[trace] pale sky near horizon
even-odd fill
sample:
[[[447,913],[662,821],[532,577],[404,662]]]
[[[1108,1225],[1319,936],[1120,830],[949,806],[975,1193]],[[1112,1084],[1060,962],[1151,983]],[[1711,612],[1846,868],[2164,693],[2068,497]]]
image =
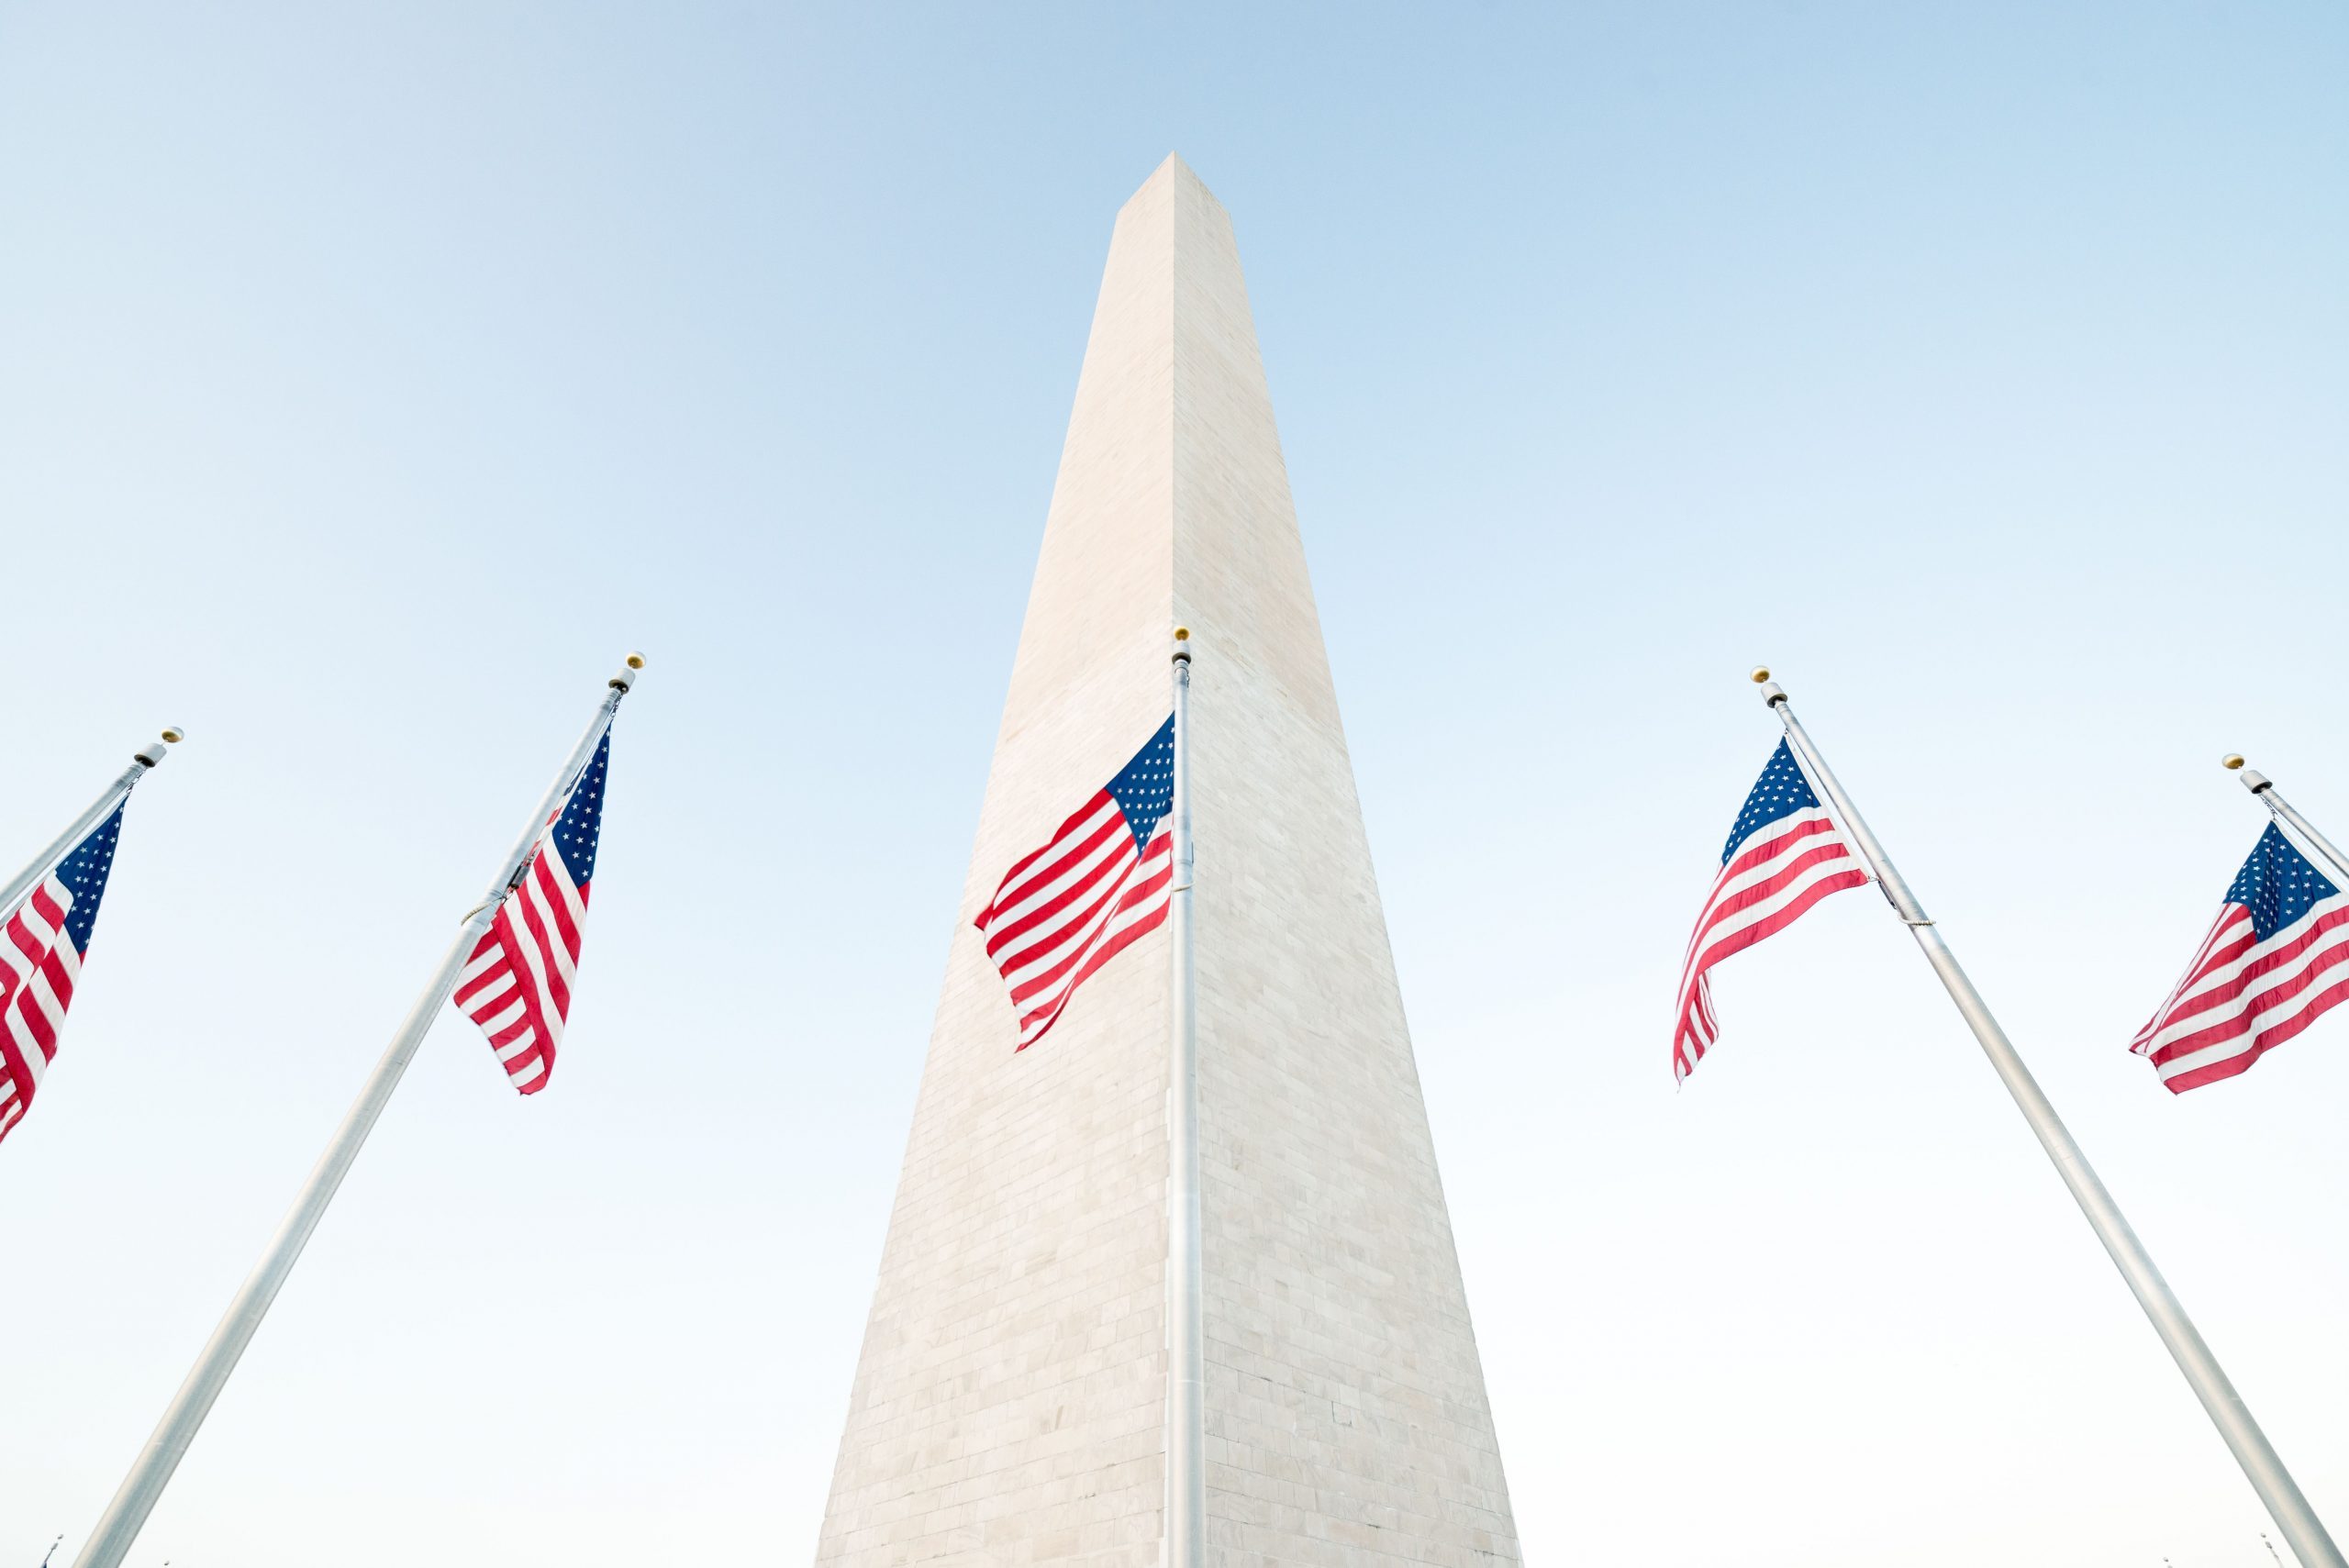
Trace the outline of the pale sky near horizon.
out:
[[[0,1565],[72,1557],[620,653],[652,661],[620,719],[580,1000],[551,1092],[518,1102],[461,1018],[438,1029],[130,1559],[137,1567],[804,1562],[812,1554],[1020,616],[1114,210],[1173,148],[1232,213],[1297,496],[1528,1562],[1805,1568],[1995,1563],[2261,1568],[2271,1527],[1915,951],[1872,893],[1839,899],[1720,973],[1724,1042],[1682,1093],[1667,1069],[1670,991],[1721,837],[1777,735],[1743,673],[1770,662],[2335,1533],[2349,1538],[2349,1008],[2231,1083],[2173,1099],[2124,1046],[2184,964],[2266,817],[2214,762],[2239,748],[2337,837],[2349,833],[2339,592],[2349,537],[2349,18],[2323,5],[1896,8],[1787,3],[1758,7],[10,6],[0,10],[0,536],[15,671],[0,856],[12,870],[164,722],[192,737],[137,795],[58,1067],[0,1157],[0,1269],[12,1307],[0,1427]]]

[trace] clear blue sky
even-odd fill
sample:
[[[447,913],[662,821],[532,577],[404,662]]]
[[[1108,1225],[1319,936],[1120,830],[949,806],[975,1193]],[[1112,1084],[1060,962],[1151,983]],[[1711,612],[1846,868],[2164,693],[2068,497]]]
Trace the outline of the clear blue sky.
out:
[[[553,1089],[519,1104],[459,1019],[437,1032],[132,1558],[141,1567],[801,1562],[812,1551],[963,865],[1113,211],[1175,149],[1234,215],[1317,584],[1529,1561],[1615,1564],[2266,1563],[2255,1504],[1902,934],[1870,896],[1838,901],[1722,975],[1723,1047],[1675,1096],[1665,1046],[1679,952],[1723,830],[1775,738],[1742,672],[1772,662],[2336,1531],[2349,1530],[2348,1018],[2336,1015],[2238,1081],[2174,1102],[2122,1048],[2183,964],[2263,817],[2211,761],[2236,747],[2349,833],[2339,584],[2349,562],[2349,22],[2331,6],[1704,8],[436,6],[13,6],[0,16],[0,548],[14,661],[0,853],[13,866],[162,722],[193,736],[137,798],[63,1057],[0,1165],[11,1351],[0,1419],[0,1560],[27,1562],[93,1520],[621,651],[653,661],[620,722],[584,986]]]

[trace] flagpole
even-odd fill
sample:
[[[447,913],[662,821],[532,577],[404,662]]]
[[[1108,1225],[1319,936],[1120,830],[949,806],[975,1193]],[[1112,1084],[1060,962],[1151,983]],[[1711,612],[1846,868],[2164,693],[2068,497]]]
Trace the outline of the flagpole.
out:
[[[1205,1548],[1203,1286],[1193,895],[1194,873],[1188,751],[1188,706],[1192,652],[1187,628],[1177,627],[1172,651],[1174,699],[1173,858],[1170,917],[1173,970],[1169,1091],[1167,1462],[1165,1568],[1203,1568]]]
[[[2230,753],[2221,761],[2223,767],[2237,772],[2243,784],[2270,810],[2271,815],[2295,829],[2332,864],[2336,876],[2349,885],[2349,857],[2297,811],[2276,790],[2271,781],[2256,770],[2244,768],[2244,759],[2238,753]]]
[[[518,878],[545,823],[580,775],[644,662],[631,653],[624,668],[609,680],[606,696],[506,859],[480,905],[467,917],[288,1211],[262,1257],[241,1287],[75,1561],[73,1568],[118,1568],[282,1286],[468,961]]]
[[[162,729],[160,741],[151,741],[134,754],[131,766],[115,780],[80,817],[31,861],[0,891],[0,916],[16,907],[19,901],[93,828],[126,800],[139,781],[169,755],[166,747],[184,739],[184,732],[175,726]]]
[[[2113,1200],[1918,900],[1859,813],[1793,711],[1787,695],[1763,667],[1752,673],[1812,776],[1829,798],[1894,909],[1916,940],[2088,1221],[2304,1568],[2349,1568],[2341,1553]]]

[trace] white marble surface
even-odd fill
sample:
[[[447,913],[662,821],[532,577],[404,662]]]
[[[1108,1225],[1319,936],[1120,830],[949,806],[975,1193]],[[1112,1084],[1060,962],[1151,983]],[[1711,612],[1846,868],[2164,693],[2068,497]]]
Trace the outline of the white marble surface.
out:
[[[1013,1014],[969,919],[1006,868],[1130,756],[1168,709],[1167,632],[1179,620],[1195,630],[1194,760],[1208,1355],[1209,1551],[1224,1565],[1509,1564],[1520,1554],[1376,889],[1230,220],[1196,174],[1170,157],[1119,214],[1015,667],[818,1555],[823,1565],[1157,1562],[1163,1502],[1164,1090],[1168,971],[1165,936],[1147,937],[1089,980],[1050,1035],[1016,1054]]]

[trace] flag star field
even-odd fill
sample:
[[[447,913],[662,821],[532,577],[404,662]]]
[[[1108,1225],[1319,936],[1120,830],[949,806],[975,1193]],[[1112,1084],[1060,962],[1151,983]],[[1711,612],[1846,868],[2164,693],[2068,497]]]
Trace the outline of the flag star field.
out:
[[[1108,785],[1108,793],[1116,800],[1132,836],[1138,853],[1147,845],[1161,820],[1171,808],[1174,789],[1173,722],[1171,716],[1156,735]]]
[[[2250,915],[2255,935],[2263,940],[2303,919],[2316,903],[2333,896],[2340,891],[2298,851],[2277,825],[2270,823],[2230,887],[2225,903],[2242,906]]]
[[[1819,808],[1820,804],[1794,759],[1788,744],[1781,740],[1750,794],[1730,832],[1720,859],[1724,865],[1731,861],[1740,845],[1760,828],[1798,810]]]

